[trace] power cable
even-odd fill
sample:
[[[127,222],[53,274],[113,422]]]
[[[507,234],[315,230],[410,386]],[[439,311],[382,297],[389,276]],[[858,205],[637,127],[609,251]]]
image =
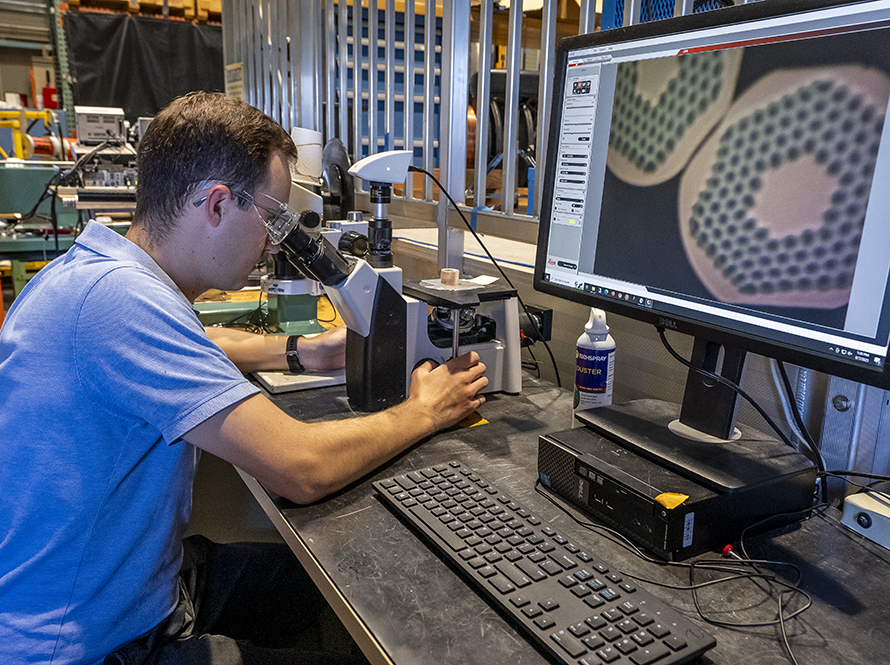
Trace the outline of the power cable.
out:
[[[435,176],[431,173],[423,168],[410,165],[408,168],[409,171],[419,172],[431,178],[448,199],[452,206],[458,213],[469,231],[470,231],[494,266],[507,283],[516,293],[517,299],[525,314],[529,321],[534,323],[534,319],[521,297],[518,290],[497,262],[475,230],[469,222],[463,212],[451,196]],[[559,371],[553,354],[549,346],[545,340],[541,339],[541,341],[550,356],[558,387],[562,387]]]

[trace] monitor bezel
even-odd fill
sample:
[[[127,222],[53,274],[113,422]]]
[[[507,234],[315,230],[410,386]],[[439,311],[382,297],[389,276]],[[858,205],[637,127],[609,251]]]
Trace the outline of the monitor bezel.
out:
[[[879,370],[824,356],[753,334],[683,316],[669,315],[544,280],[551,220],[550,216],[554,189],[554,178],[544,177],[533,284],[537,291],[671,330],[839,377],[884,389],[890,389],[890,368],[887,363]],[[569,52],[579,49],[702,30],[734,23],[748,22],[810,12],[833,7],[872,4],[874,0],[843,2],[820,0],[784,0],[780,2],[758,2],[565,38],[558,45],[554,67],[555,77],[549,120],[547,151],[544,174],[556,171],[557,150],[564,89],[567,77],[559,74],[565,71]]]

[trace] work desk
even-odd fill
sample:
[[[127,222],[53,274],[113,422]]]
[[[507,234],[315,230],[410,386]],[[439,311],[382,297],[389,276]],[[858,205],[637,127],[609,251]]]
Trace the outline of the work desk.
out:
[[[576,543],[583,544],[614,570],[681,586],[689,583],[689,569],[648,564],[602,535],[585,529],[535,490],[537,435],[571,427],[571,394],[547,383],[527,376],[521,396],[490,395],[480,411],[488,424],[441,433],[406,452],[372,474],[319,504],[302,507],[269,493],[250,476],[241,475],[271,520],[311,575],[372,663],[475,664],[548,662],[376,498],[371,482],[458,458]],[[890,553],[840,525],[838,510],[821,507],[810,520],[753,538],[746,544],[751,557],[795,563],[802,571],[802,587],[813,597],[813,607],[785,625],[793,651],[800,665],[886,663],[890,653]],[[717,646],[703,656],[701,663],[770,665],[789,663],[778,626],[735,629],[706,625],[697,615],[691,593],[638,582],[716,636]],[[737,580],[701,590],[701,603],[713,616],[728,622],[772,620],[777,607],[751,581]],[[269,396],[288,413],[305,421],[350,416],[343,386],[305,392]],[[790,600],[786,613],[801,606],[798,598]],[[698,558],[718,559],[716,554]]]

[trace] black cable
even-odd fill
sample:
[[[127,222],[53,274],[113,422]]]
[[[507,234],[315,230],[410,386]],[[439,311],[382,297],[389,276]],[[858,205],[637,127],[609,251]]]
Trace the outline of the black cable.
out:
[[[519,294],[518,290],[500,266],[471,225],[462,211],[452,197],[433,174],[420,167],[409,166],[408,170],[422,173],[432,179],[449,201],[453,207],[458,213],[468,229],[477,241],[494,266],[498,271],[507,283],[516,293],[517,300],[531,323],[534,319]],[[546,341],[542,339],[541,341],[550,356],[556,378],[557,386],[562,387],[559,371],[553,354],[549,346]]]
[[[57,185],[61,175],[57,173],[51,177],[37,201],[30,211],[14,222],[11,226],[23,222],[36,216],[40,204],[50,195],[52,186]]]
[[[790,405],[793,418],[800,432],[804,442],[811,452],[813,456],[813,460],[816,465],[819,472],[824,474],[825,468],[824,461],[816,443],[810,434],[802,419],[790,381],[783,362],[777,361],[780,374]],[[825,499],[823,487],[823,500]]]
[[[268,309],[263,307],[264,303],[263,298],[263,292],[260,292],[257,303],[257,307],[253,308],[234,317],[226,321],[214,324],[210,327],[231,328],[237,328],[260,334],[272,332],[266,325],[268,317]],[[246,317],[246,321],[240,321]]]
[[[532,363],[536,372],[538,379],[541,375],[540,370],[540,364],[537,359],[532,350],[531,347],[525,347],[532,359]]]
[[[663,344],[670,354],[682,364],[695,371],[731,389],[751,404],[758,412],[784,443],[796,450],[792,442],[757,402],[747,394],[740,386],[717,374],[708,371],[696,366],[692,363],[683,358],[671,347],[666,338],[664,332],[664,328],[656,326],[656,328]]]
[[[70,170],[60,176],[59,186],[70,186],[77,183],[76,179],[84,165],[88,161],[99,152],[110,145],[119,143],[116,141],[106,140],[101,143],[77,160]]]
[[[537,481],[534,489],[583,528],[595,531],[647,562],[664,567],[689,568],[690,582],[686,585],[672,584],[650,579],[622,570],[620,574],[642,582],[676,590],[689,590],[696,610],[703,621],[729,629],[780,626],[783,645],[793,665],[798,665],[785,632],[785,622],[800,615],[812,606],[812,597],[798,586],[802,577],[801,568],[791,563],[778,561],[750,559],[744,550],[743,537],[748,530],[766,522],[773,517],[761,521],[743,531],[740,546],[745,558],[736,557],[738,564],[732,565],[720,560],[701,560],[689,563],[665,561],[648,556],[622,534],[609,527],[580,519],[571,508],[549,492]],[[777,619],[758,622],[731,622],[719,620],[707,614],[701,604],[697,591],[703,588],[742,579],[749,579],[756,584],[758,580],[781,587],[778,594]],[[778,579],[775,574],[762,571],[757,566],[779,566],[789,568],[796,572],[796,581],[789,583]],[[799,594],[805,599],[804,605],[786,616],[784,612],[785,595],[789,592]],[[719,579],[696,583],[694,576],[695,570],[706,570],[726,574]],[[771,595],[775,588],[766,588],[757,584],[766,593]],[[753,571],[738,566],[749,566]]]
[[[844,471],[827,471],[823,473],[823,477],[832,477],[840,479],[848,484],[866,491],[873,491],[874,484],[880,482],[886,482],[890,481],[890,476],[868,473],[863,473],[848,470]],[[875,483],[864,484],[853,481],[848,476],[864,477],[874,480]]]
[[[860,472],[852,470],[831,470],[823,472],[827,475],[842,477],[843,476],[852,476],[871,479],[874,480],[880,480],[885,481],[890,480],[890,476],[881,474],[877,474],[865,472]]]

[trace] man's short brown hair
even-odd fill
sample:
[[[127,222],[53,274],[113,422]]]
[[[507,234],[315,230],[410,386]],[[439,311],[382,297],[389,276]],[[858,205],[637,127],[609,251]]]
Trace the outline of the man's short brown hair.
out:
[[[259,110],[243,102],[219,93],[196,92],[176,99],[152,120],[141,141],[137,157],[138,185],[134,223],[141,225],[154,242],[164,239],[175,224],[176,219],[197,194],[201,182],[213,181],[225,183],[235,191],[243,190],[251,194],[269,178],[272,155],[277,151],[294,161],[297,155],[296,147],[286,130]],[[243,208],[248,203],[240,198],[237,203]]]

